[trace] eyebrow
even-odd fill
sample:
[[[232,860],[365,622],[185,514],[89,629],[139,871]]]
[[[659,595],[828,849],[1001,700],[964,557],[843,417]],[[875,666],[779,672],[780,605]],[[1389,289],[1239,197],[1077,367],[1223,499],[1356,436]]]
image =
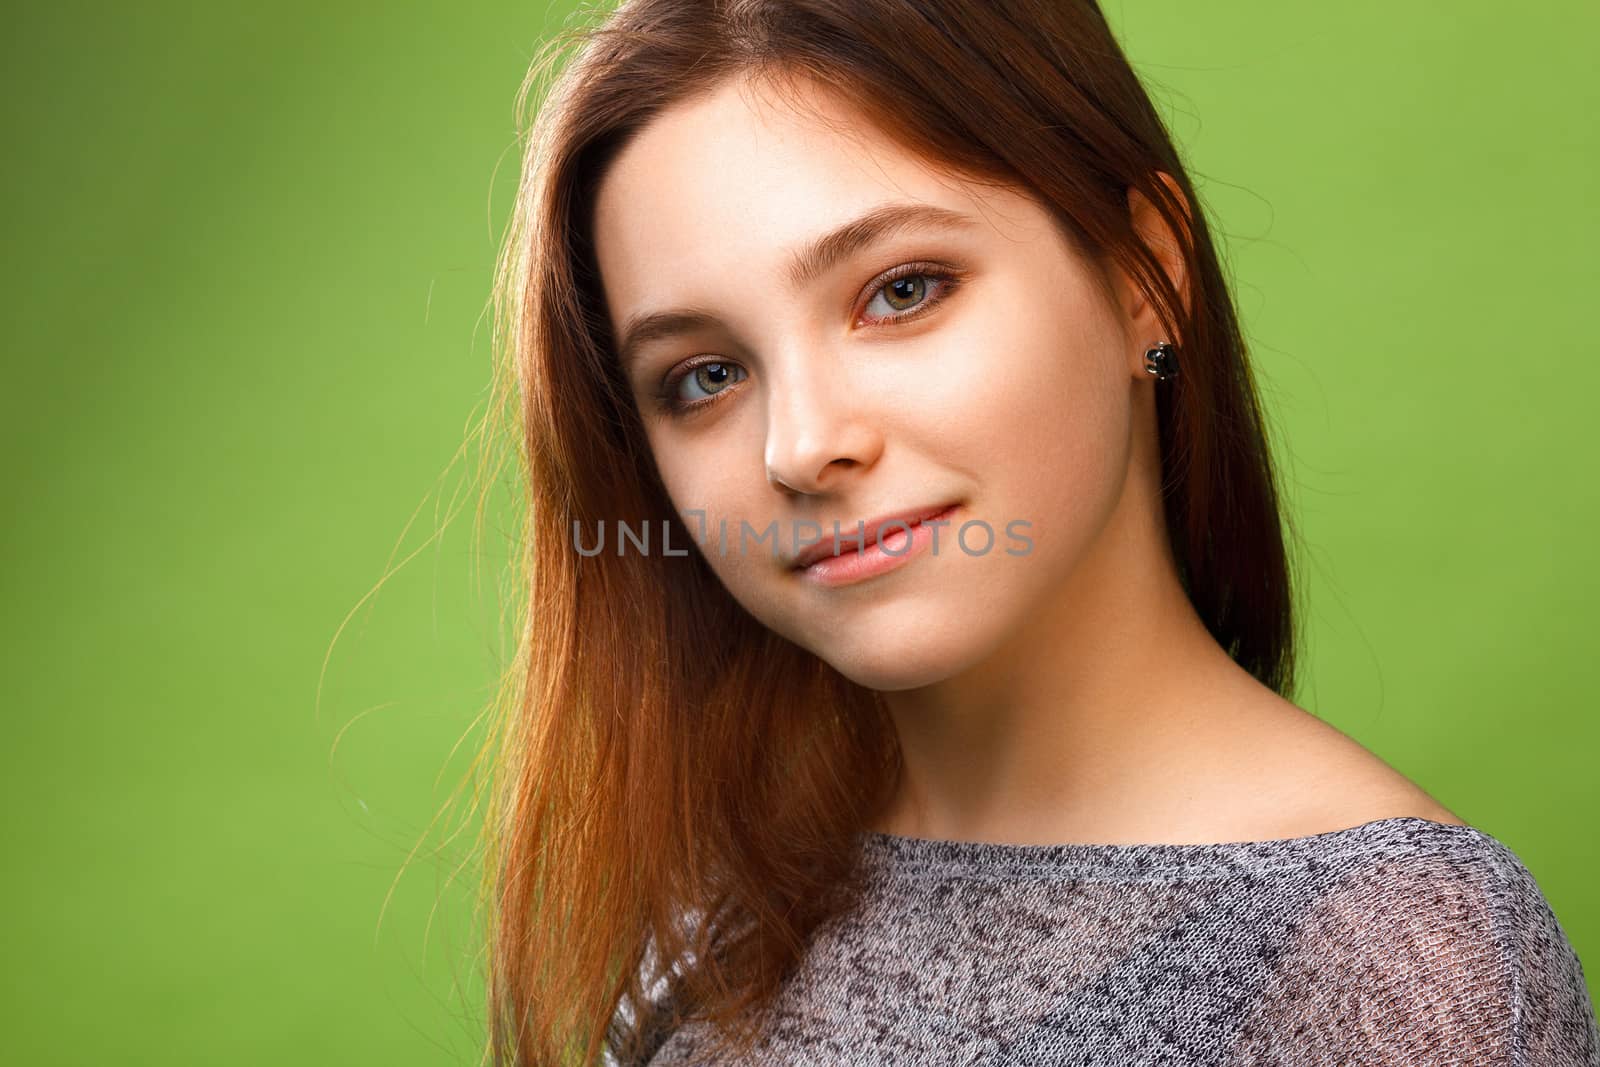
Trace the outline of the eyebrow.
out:
[[[896,202],[874,208],[808,243],[792,256],[786,267],[785,278],[791,288],[803,287],[854,252],[907,229],[947,227],[970,227],[978,225],[978,220],[963,213],[929,204]],[[625,325],[618,344],[619,361],[624,368],[637,358],[639,351],[647,344],[681,334],[715,327],[720,322],[712,312],[697,308],[677,308],[632,316]]]

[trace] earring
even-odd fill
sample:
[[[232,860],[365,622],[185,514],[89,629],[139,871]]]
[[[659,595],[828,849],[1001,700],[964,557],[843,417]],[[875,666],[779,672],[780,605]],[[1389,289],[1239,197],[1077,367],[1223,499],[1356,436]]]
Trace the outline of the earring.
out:
[[[1179,369],[1176,348],[1168,342],[1162,341],[1145,352],[1145,370],[1155,376],[1158,381],[1170,380],[1178,375]]]

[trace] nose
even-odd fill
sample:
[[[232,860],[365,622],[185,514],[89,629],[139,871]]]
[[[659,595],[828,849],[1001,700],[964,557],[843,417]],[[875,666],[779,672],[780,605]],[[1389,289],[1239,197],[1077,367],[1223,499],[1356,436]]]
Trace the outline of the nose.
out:
[[[830,360],[796,361],[794,372],[775,382],[767,399],[768,425],[764,457],[769,483],[789,492],[808,494],[827,493],[854,470],[866,468],[876,461],[882,447],[881,432],[876,426],[863,391],[850,389],[842,370]]]

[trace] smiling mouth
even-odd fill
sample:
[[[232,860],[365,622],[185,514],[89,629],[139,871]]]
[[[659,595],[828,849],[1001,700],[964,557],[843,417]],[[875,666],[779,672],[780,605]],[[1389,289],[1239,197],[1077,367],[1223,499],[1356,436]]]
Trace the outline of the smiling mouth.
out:
[[[925,523],[942,519],[960,507],[960,502],[952,502],[878,518],[850,527],[862,531],[862,541],[858,544],[856,537],[840,535],[836,538],[829,538],[808,547],[801,552],[790,568],[797,572],[810,571],[816,564],[859,556],[878,545],[882,538],[903,536],[906,532],[901,524],[913,531]]]

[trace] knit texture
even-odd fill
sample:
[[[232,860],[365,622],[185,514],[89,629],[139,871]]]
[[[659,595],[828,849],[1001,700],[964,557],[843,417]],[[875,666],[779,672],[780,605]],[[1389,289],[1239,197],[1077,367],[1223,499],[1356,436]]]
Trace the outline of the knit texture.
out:
[[[1483,830],[1395,816],[1308,837],[1222,844],[1024,845],[936,840],[870,832],[859,836],[868,889],[858,906],[822,925],[779,998],[775,1024],[746,1065],[1007,1065],[1294,1065],[1600,1067],[1600,1032],[1580,961],[1533,876],[1508,847]],[[716,1065],[705,1024],[691,1020],[658,1036],[648,1067]]]

